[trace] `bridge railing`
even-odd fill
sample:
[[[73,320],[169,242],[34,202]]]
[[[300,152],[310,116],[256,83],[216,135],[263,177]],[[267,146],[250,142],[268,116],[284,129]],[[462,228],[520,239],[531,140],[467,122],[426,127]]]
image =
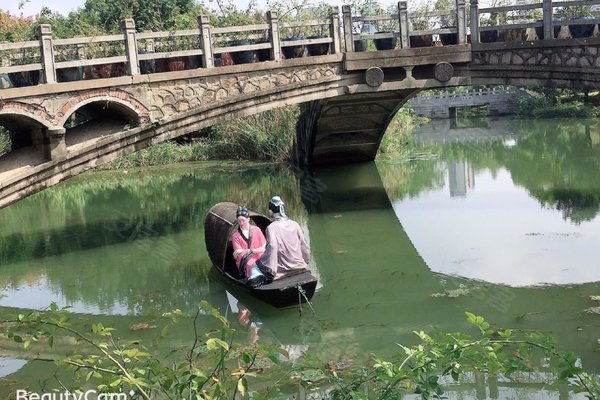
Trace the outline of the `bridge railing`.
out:
[[[485,43],[499,41],[524,40],[532,40],[525,35],[528,28],[535,28],[537,40],[549,40],[558,38],[559,30],[561,26],[578,26],[587,27],[581,35],[575,29],[569,28],[572,38],[592,37],[596,24],[600,24],[600,12],[591,10],[593,5],[600,5],[600,0],[580,0],[555,2],[551,0],[544,0],[540,3],[495,7],[479,8],[479,0],[470,0],[470,27],[472,43]]]
[[[443,11],[432,11],[424,13],[416,12],[408,12],[407,1],[399,1],[397,7],[397,14],[387,15],[364,15],[358,16],[354,15],[351,6],[343,6],[343,18],[344,34],[347,52],[358,51],[365,51],[365,44],[361,41],[373,40],[377,50],[389,50],[395,48],[427,47],[433,45],[433,35],[440,35],[442,45],[466,44],[466,15],[465,0],[455,0],[455,9]]]
[[[198,16],[198,29],[182,30],[167,32],[136,32],[134,20],[125,20],[122,25],[123,33],[103,36],[53,39],[51,25],[40,25],[40,40],[17,43],[0,43],[0,89],[5,88],[36,85],[40,83],[58,83],[87,79],[110,78],[198,68],[206,68],[264,61],[278,61],[287,58],[333,54],[341,52],[339,9],[334,6],[328,19],[306,21],[290,24],[280,23],[275,12],[267,12],[267,24],[226,27],[211,27],[207,16]]]

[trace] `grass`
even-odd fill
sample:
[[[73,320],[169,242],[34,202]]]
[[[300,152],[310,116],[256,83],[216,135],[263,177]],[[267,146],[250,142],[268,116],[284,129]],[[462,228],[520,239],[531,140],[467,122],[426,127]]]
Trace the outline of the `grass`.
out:
[[[1,156],[10,152],[11,148],[11,139],[8,131],[4,128],[0,126],[0,156]]]
[[[514,110],[519,117],[534,118],[592,118],[600,116],[600,94],[597,92],[591,92],[587,96],[583,96],[583,92],[577,91],[553,89],[548,88],[537,92],[530,92],[530,96],[523,96],[517,97],[513,103]]]
[[[377,156],[378,159],[395,159],[407,157],[412,150],[410,145],[412,140],[412,133],[413,129],[427,122],[428,118],[415,115],[410,107],[404,106],[399,110],[390,123],[381,141]]]
[[[174,141],[164,142],[118,159],[104,165],[99,169],[124,169],[128,168],[170,164],[191,161],[218,160],[242,160],[282,162],[289,161],[291,156],[295,137],[295,125],[300,112],[298,106],[288,106],[217,125],[206,131],[195,136],[191,143],[179,144]]]

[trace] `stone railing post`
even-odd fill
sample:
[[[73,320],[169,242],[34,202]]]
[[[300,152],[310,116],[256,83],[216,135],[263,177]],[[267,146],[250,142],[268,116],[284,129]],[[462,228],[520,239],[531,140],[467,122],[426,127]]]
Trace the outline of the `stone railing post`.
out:
[[[79,60],[84,60],[86,59],[85,50],[85,45],[83,44],[78,44],[76,45],[77,49],[77,56]]]
[[[40,50],[44,79],[45,83],[57,83],[53,46],[52,33],[51,25],[47,24],[41,24],[39,28],[40,34]]]
[[[155,49],[155,40],[152,38],[146,40],[146,46],[145,51],[148,53],[154,53]]]
[[[480,42],[479,31],[479,17],[478,0],[470,0],[470,12],[471,42],[473,44],[477,44]]]
[[[330,28],[330,36],[332,39],[331,54],[337,54],[341,52],[341,40],[340,33],[339,10],[339,6],[332,6],[330,12],[331,23]]]
[[[124,34],[126,51],[126,55],[128,67],[127,68],[129,75],[139,75],[140,73],[136,33],[135,23],[133,19],[126,19],[122,21],[121,26]]]
[[[66,128],[56,128],[52,129],[47,129],[47,138],[48,142],[44,152],[46,158],[52,161],[62,161],[66,159],[66,145],[65,136]]]
[[[466,9],[465,0],[456,0],[456,10],[457,16],[456,14],[457,28],[458,44],[463,46],[466,42],[466,36],[467,38],[466,29]]]
[[[544,39],[554,39],[553,18],[553,9],[552,0],[543,0],[542,6],[543,14],[543,25]]]
[[[200,37],[200,42],[202,49],[201,64],[203,68],[209,68],[214,67],[214,62],[213,49],[211,39],[211,30],[210,21],[208,16],[198,16],[197,21],[198,21]]]
[[[342,5],[343,23],[344,36],[345,46],[345,52],[354,52],[353,26],[352,21],[352,10],[350,5]]]
[[[409,31],[409,23],[407,5],[407,1],[399,1],[398,4],[398,13],[400,36],[400,42],[401,48],[410,48]]]
[[[281,61],[281,47],[279,29],[278,16],[277,12],[267,11],[267,19],[269,26],[269,38],[271,47],[270,52],[270,59],[274,61]]]

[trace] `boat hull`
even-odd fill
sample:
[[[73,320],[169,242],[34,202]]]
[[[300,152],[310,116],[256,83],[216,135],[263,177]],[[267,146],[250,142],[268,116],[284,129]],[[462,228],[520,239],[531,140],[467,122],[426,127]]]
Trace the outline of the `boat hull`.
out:
[[[205,219],[205,241],[210,259],[221,277],[227,282],[256,298],[275,307],[280,308],[295,306],[310,300],[316,291],[317,279],[307,270],[294,271],[267,284],[254,288],[246,285],[246,281],[243,277],[237,276],[237,269],[233,260],[230,240],[231,234],[236,227],[235,212],[238,206],[234,203],[218,203],[210,209]],[[265,216],[251,211],[250,218],[260,229],[265,230],[271,220]]]

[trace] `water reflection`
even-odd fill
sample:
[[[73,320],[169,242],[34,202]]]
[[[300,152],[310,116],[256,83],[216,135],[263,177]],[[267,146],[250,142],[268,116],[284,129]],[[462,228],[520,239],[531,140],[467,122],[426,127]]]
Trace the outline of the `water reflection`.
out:
[[[259,210],[264,209],[271,192],[283,195],[295,219],[305,220],[294,177],[291,172],[276,166],[260,166],[245,168],[235,165],[230,167],[202,168],[187,166],[165,173],[161,170],[120,174],[97,174],[73,180],[41,193],[0,211],[0,259],[3,267],[0,274],[1,306],[35,308],[43,308],[55,300],[60,306],[71,305],[75,312],[100,314],[139,315],[155,314],[176,308],[193,309],[199,295],[210,291],[207,277],[210,267],[203,241],[203,218],[209,208],[221,200],[237,201]]]
[[[427,127],[416,135],[418,143],[441,156],[441,160],[421,160],[418,166],[407,164],[392,165],[380,163],[379,168],[398,217],[419,252],[433,271],[496,283],[518,286],[594,282],[600,281],[600,269],[594,267],[597,256],[596,244],[600,238],[600,182],[595,175],[600,165],[600,152],[591,139],[594,125],[572,122],[542,122],[524,125],[517,121],[501,120],[482,138],[472,141],[473,130],[465,130],[464,140],[458,141],[459,132],[452,143],[436,143],[435,137],[443,127]],[[418,195],[404,182],[424,182]],[[451,201],[458,197],[461,201]]]
[[[396,343],[415,343],[413,330],[468,330],[464,310],[480,314],[502,327],[544,330],[555,334],[564,348],[581,355],[585,369],[600,370],[597,343],[600,332],[596,319],[582,311],[595,305],[588,296],[598,294],[598,283],[543,287],[509,287],[549,282],[593,282],[598,280],[594,249],[600,230],[595,209],[598,187],[590,168],[599,166],[593,130],[578,124],[573,134],[559,124],[531,124],[526,132],[522,125],[500,121],[500,128],[487,133],[489,141],[437,144],[431,140],[421,145],[440,156],[394,164],[367,164],[324,169],[299,177],[280,166],[192,165],[130,173],[91,174],[66,182],[0,211],[0,283],[3,288],[0,306],[42,308],[52,300],[74,305],[75,312],[101,315],[77,315],[81,319],[118,327],[126,335],[132,322],[155,320],[163,312],[178,308],[189,311],[203,298],[225,311],[229,304],[225,291],[230,288],[216,277],[203,245],[203,219],[207,210],[218,201],[235,201],[261,212],[273,193],[285,198],[288,213],[306,228],[322,286],[313,299],[316,316],[305,307],[302,319],[296,310],[278,310],[245,296],[238,297],[261,321],[260,336],[300,353],[306,349],[326,361],[350,357],[362,363],[371,352],[385,355],[397,349]],[[465,386],[452,386],[450,398],[481,396],[507,398],[525,393],[527,398],[560,397],[558,390],[547,392],[532,383],[530,391],[494,381],[474,381]],[[588,203],[541,197],[537,194],[556,193],[560,189],[591,195]],[[164,346],[167,350],[188,343],[190,331],[186,326],[171,332]],[[15,374],[15,380],[36,377],[41,368],[30,362]],[[2,343],[2,355],[16,351]]]

